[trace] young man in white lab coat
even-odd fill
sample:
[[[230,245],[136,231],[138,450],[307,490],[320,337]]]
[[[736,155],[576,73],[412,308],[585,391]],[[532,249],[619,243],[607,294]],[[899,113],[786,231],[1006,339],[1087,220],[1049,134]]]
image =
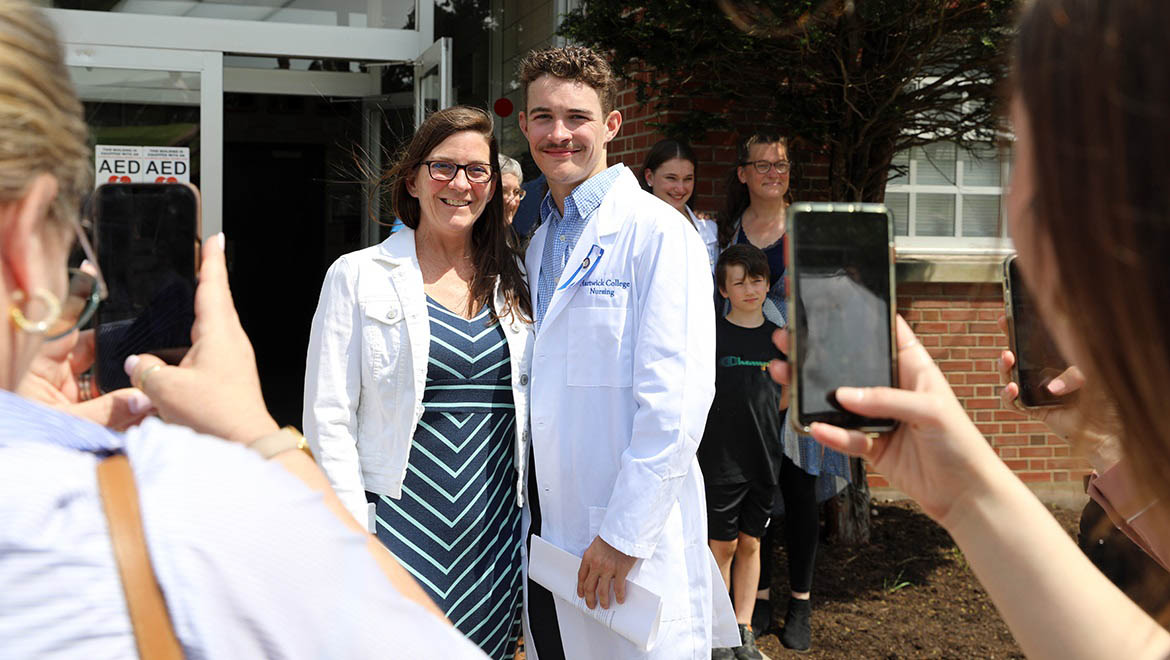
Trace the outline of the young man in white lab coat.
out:
[[[649,649],[642,649],[528,579],[526,583],[525,633],[528,658],[658,658],[707,660],[713,646],[737,646],[739,641],[729,600],[708,547],[703,484],[695,456],[714,391],[714,316],[706,247],[673,208],[641,189],[634,174],[621,164],[606,168],[606,148],[621,127],[621,114],[614,109],[615,79],[606,61],[588,48],[572,47],[530,52],[519,66],[527,106],[518,119],[535,161],[547,179],[549,192],[541,206],[541,223],[528,248],[526,262],[537,327],[531,371],[531,460],[526,507],[531,532],[581,559],[576,588],[589,607],[621,608],[628,579],[662,597],[661,627]]]

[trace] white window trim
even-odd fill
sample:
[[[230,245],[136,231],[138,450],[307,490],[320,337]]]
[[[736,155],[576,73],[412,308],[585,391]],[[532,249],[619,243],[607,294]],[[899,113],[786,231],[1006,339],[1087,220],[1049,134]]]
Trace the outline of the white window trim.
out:
[[[1014,249],[1006,231],[1006,221],[1005,186],[972,186],[962,185],[965,162],[957,151],[956,160],[955,185],[917,183],[917,160],[911,159],[906,177],[907,183],[887,184],[886,194],[908,194],[907,215],[907,227],[908,235],[895,237],[895,245],[900,254],[912,255],[1005,255],[1011,253]],[[916,194],[943,194],[953,196],[955,205],[954,212],[955,236],[917,236]],[[1000,235],[993,237],[971,237],[962,235],[963,211],[963,195],[994,195],[1000,198]],[[1007,181],[1010,173],[1009,161],[1000,158],[1001,182]],[[955,149],[962,149],[956,144]]]

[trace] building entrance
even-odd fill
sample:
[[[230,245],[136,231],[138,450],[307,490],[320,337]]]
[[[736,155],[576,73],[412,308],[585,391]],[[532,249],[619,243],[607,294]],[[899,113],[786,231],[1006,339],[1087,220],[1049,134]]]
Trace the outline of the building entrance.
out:
[[[323,239],[328,222],[325,174],[327,166],[325,145],[293,142],[288,143],[230,142],[225,145],[225,199],[224,230],[227,237],[230,283],[242,324],[254,346],[264,396],[271,413],[281,425],[301,425],[302,388],[310,323],[326,267]],[[359,243],[355,240],[341,248],[357,249]],[[355,216],[346,222],[359,222]]]
[[[310,324],[326,268],[341,254],[380,242],[386,232],[377,221],[389,213],[371,193],[369,173],[381,171],[401,140],[409,136],[424,113],[452,103],[451,39],[433,40],[434,4],[420,1],[409,24],[396,28],[384,2],[361,3],[372,18],[364,24],[353,16],[332,26],[284,23],[285,14],[264,13],[251,20],[149,12],[138,14],[120,4],[109,11],[47,10],[64,41],[66,60],[83,102],[97,146],[177,148],[189,158],[190,180],[202,190],[204,237],[223,230],[227,237],[229,274],[240,319],[254,344],[266,401],[279,423],[301,425],[303,379]],[[158,8],[175,8],[177,3],[159,3]]]
[[[350,99],[289,95],[231,93],[225,95],[224,196],[224,227],[232,291],[243,327],[253,342],[266,402],[279,424],[301,425],[303,381],[310,325],[326,269],[339,256],[381,239],[377,224],[371,232],[366,199],[370,188],[362,171],[364,123],[368,118],[362,103]],[[409,117],[406,126],[384,121],[383,139],[395,142],[401,129],[411,130]],[[409,115],[409,106],[400,112]]]

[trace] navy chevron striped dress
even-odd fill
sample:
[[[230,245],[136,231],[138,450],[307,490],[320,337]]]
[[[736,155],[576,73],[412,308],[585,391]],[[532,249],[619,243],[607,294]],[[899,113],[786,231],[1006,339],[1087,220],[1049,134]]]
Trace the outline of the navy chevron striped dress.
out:
[[[458,629],[492,658],[512,658],[518,634],[521,600],[520,511],[515,502],[514,440],[515,416],[509,351],[504,331],[487,306],[471,321],[454,314],[427,296],[431,338],[427,381],[423,398],[425,409],[415,433],[400,500],[367,492],[367,499],[376,504],[377,536],[417,580]]]

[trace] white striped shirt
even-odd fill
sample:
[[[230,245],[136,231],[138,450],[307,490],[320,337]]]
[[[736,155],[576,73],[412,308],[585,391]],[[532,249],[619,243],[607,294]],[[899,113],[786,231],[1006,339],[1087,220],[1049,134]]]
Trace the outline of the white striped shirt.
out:
[[[243,447],[152,420],[123,435],[27,401],[0,389],[0,658],[134,658],[135,644],[97,490],[95,465],[103,454],[124,449],[134,470],[150,556],[187,658],[483,658],[478,649],[392,588],[366,549],[364,537],[344,527],[326,508],[322,498],[285,471]]]

